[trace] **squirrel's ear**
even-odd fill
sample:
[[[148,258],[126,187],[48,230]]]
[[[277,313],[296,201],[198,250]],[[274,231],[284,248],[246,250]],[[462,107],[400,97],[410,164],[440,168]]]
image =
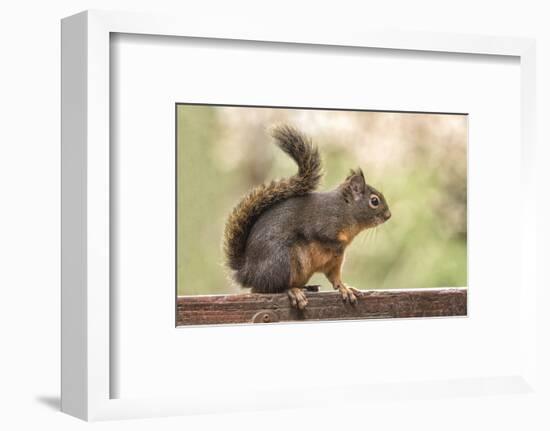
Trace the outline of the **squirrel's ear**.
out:
[[[359,200],[364,196],[366,188],[366,184],[365,180],[364,175],[360,168],[356,171],[352,169],[350,175],[346,179],[344,186],[344,195],[346,196],[346,200],[350,201],[350,198],[355,201]]]

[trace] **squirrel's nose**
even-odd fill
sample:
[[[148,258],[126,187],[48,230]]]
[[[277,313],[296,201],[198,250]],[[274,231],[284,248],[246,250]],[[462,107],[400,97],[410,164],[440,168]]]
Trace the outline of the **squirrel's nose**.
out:
[[[391,217],[391,213],[389,209],[388,209],[384,212],[384,216],[386,220],[390,219]]]

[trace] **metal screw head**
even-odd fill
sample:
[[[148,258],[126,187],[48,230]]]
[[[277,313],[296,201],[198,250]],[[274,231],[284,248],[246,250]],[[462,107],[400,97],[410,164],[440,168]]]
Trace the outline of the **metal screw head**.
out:
[[[270,323],[277,322],[280,320],[279,319],[276,313],[272,311],[268,310],[264,310],[257,313],[253,316],[252,322],[255,323]]]

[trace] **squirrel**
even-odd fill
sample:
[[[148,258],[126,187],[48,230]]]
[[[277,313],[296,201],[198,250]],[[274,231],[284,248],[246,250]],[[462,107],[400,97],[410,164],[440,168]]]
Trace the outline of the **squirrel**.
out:
[[[323,175],[320,153],[310,139],[289,124],[272,127],[272,135],[278,147],[293,159],[298,166],[298,173],[289,178],[275,180],[255,187],[237,204],[230,214],[225,225],[223,248],[228,268],[232,271],[235,281],[243,287],[250,288],[252,293],[287,293],[293,307],[303,310],[308,302],[303,289],[312,275],[318,272],[323,273],[335,289],[339,291],[344,302],[356,304],[360,291],[345,285],[340,277],[346,248],[359,232],[382,224],[392,216],[383,194],[366,183],[362,169],[352,170],[345,180],[333,190],[325,192],[315,192]]]

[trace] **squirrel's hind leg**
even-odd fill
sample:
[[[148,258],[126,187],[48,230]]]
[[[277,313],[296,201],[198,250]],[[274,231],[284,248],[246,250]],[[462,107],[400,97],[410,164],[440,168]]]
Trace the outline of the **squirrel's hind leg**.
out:
[[[302,311],[307,305],[308,301],[303,288],[294,287],[288,289],[287,292],[292,306],[297,308]]]
[[[291,288],[287,290],[287,294],[289,297],[292,305],[300,310],[302,310],[307,306],[308,302],[305,292],[319,292],[321,286],[317,285],[307,285],[303,287],[297,287]]]

